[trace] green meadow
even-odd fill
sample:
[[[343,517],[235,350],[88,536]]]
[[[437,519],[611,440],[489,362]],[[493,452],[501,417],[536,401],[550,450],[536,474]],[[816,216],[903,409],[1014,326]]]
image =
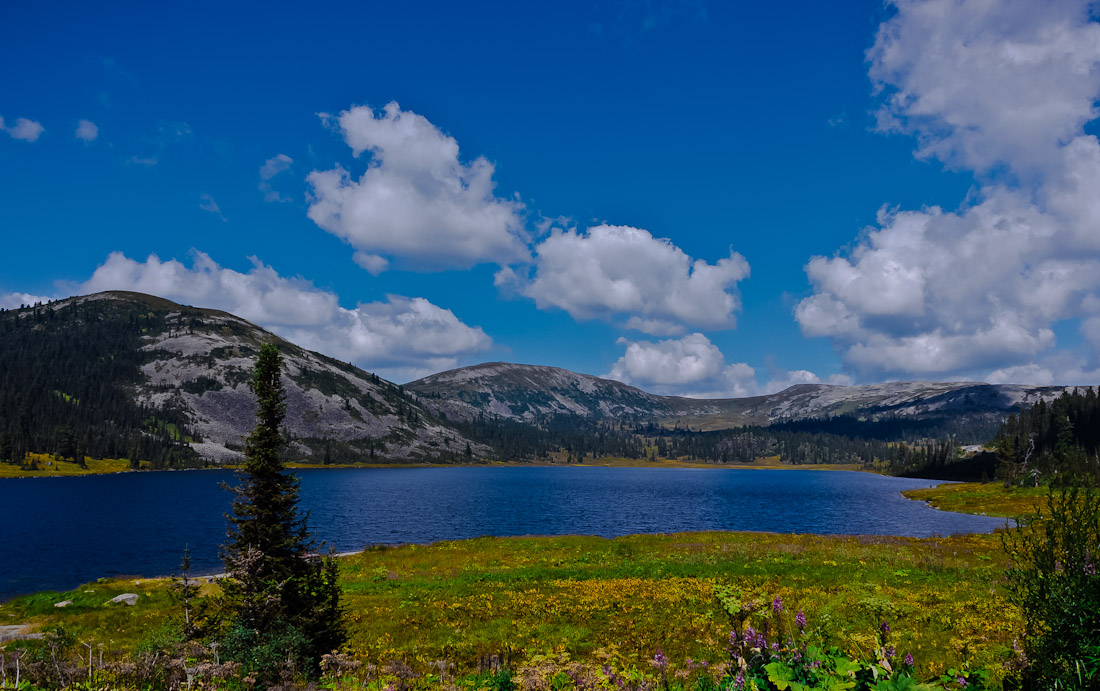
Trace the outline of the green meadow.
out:
[[[1023,626],[1022,614],[1006,600],[1002,585],[1006,558],[998,535],[969,535],[927,539],[711,532],[600,538],[582,536],[493,538],[372,549],[339,559],[349,637],[348,650],[357,682],[383,686],[399,678],[407,688],[439,685],[439,679],[493,679],[479,672],[502,665],[513,671],[523,687],[572,688],[564,679],[605,669],[630,670],[640,678],[688,678],[704,660],[712,670],[729,662],[730,631],[750,626],[781,636],[810,636],[856,660],[874,661],[885,621],[896,656],[913,655],[916,679],[935,679],[950,669],[987,670],[991,688],[998,688]],[[69,592],[28,595],[0,605],[0,622],[32,624],[40,630],[62,630],[73,640],[106,651],[107,659],[122,659],[134,651],[155,649],[180,628],[181,608],[169,592],[170,579],[99,581]],[[947,485],[919,497],[947,503],[965,498],[964,505],[994,513],[1007,504],[988,486]],[[218,607],[218,585],[209,583],[200,592],[212,622]],[[103,603],[124,591],[139,594],[136,606]],[[794,627],[797,611],[805,613],[806,631]],[[659,671],[652,662],[659,650],[667,663]],[[782,614],[770,608],[777,597],[783,604]],[[63,609],[53,605],[65,599],[73,602]],[[1012,502],[1031,499],[1026,491]],[[988,506],[974,497],[989,496]]]

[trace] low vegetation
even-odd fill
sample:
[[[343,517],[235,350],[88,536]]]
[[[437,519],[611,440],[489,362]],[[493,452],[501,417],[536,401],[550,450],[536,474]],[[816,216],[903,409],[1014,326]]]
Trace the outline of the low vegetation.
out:
[[[867,673],[883,659],[882,621],[887,621],[895,668],[911,653],[914,678],[930,679],[954,670],[988,670],[990,685],[999,686],[1004,663],[1017,658],[1012,644],[1023,634],[1024,620],[998,586],[1007,563],[997,536],[981,535],[930,539],[833,537],[742,533],[695,533],[633,536],[610,540],[588,537],[498,538],[374,549],[339,560],[348,629],[347,660],[361,663],[357,676],[372,677],[380,690],[391,682],[428,688],[442,675],[449,680],[507,667],[529,688],[581,688],[572,677],[597,679],[609,666],[619,678],[660,685],[663,673],[673,683],[695,682],[705,661],[710,674],[731,672],[730,633],[754,628],[792,655],[803,642],[831,658],[858,662]],[[70,592],[22,597],[0,607],[0,618],[33,623],[46,630],[62,629],[75,641],[105,648],[108,660],[127,660],[136,652],[152,649],[169,634],[179,637],[181,610],[164,581],[104,581]],[[122,591],[141,594],[134,608],[102,604]],[[217,611],[217,586],[205,584],[202,592]],[[770,606],[778,597],[786,608],[778,624]],[[807,622],[805,638],[795,619],[800,609]],[[59,610],[52,605],[68,598],[74,604]],[[652,666],[659,649],[664,667]],[[32,643],[42,656],[45,644]]]

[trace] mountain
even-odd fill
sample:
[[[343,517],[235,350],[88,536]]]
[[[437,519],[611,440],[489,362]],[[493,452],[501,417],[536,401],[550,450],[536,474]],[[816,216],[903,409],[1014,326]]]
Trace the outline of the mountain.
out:
[[[654,417],[671,415],[678,411],[673,398],[654,395],[619,382],[552,367],[493,362],[438,373],[407,384],[405,389],[417,393],[430,408],[452,419],[472,419],[482,413],[514,420],[528,420],[549,415],[576,415],[595,418]]]
[[[724,399],[694,399],[651,394],[622,383],[552,367],[497,362],[466,367],[435,374],[408,384],[404,388],[420,395],[426,406],[450,418],[468,420],[481,414],[528,422],[549,415],[574,415],[595,419],[649,419],[699,430],[715,430],[750,425],[766,425],[777,421],[845,415],[917,417],[954,414],[981,415],[1002,415],[1043,398],[1049,400],[1064,391],[1065,387],[921,382],[903,382],[856,386],[813,384],[796,385],[778,393],[755,397]]]
[[[204,460],[224,462],[241,458],[242,438],[254,426],[255,401],[246,384],[260,344],[277,342],[284,357],[287,406],[285,430],[291,441],[286,458],[316,462],[366,459],[415,461],[452,460],[488,449],[463,437],[396,385],[346,363],[301,348],[229,313],[180,305],[158,297],[128,292],[103,292],[0,313],[0,443],[0,458],[15,457],[13,451],[52,451],[75,440],[92,456],[138,456],[157,465],[180,465]]]

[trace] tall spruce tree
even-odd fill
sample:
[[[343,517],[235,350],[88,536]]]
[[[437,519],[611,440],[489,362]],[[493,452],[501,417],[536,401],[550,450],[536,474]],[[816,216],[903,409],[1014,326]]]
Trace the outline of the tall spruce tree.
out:
[[[223,546],[223,560],[229,577],[223,589],[233,611],[233,626],[259,648],[277,641],[295,641],[293,650],[278,651],[284,660],[289,655],[300,657],[299,663],[314,668],[322,655],[344,644],[335,560],[311,554],[315,544],[298,509],[299,485],[297,477],[286,472],[279,454],[282,439],[280,428],[286,413],[285,392],[281,379],[282,359],[277,347],[270,343],[261,348],[249,385],[257,400],[257,424],[245,441],[245,459],[229,517],[228,543]]]

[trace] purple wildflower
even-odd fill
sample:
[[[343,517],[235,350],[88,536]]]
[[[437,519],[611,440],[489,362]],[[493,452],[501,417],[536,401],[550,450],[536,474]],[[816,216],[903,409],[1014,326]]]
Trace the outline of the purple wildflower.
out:
[[[1095,566],[1092,562],[1087,562],[1084,566],[1084,571],[1086,575],[1093,576],[1097,574],[1097,570]]]
[[[804,630],[806,626],[806,619],[804,613],[800,608],[797,613],[795,620],[797,625],[800,630]]]
[[[745,679],[743,671],[739,671],[737,677],[735,678],[733,688],[739,691],[743,690],[745,687]]]
[[[778,613],[784,611],[784,607],[781,598],[777,596],[773,601],[772,606],[773,611]]]
[[[956,680],[956,681],[960,688],[966,688],[969,684],[965,678],[960,676]]]
[[[884,636],[890,633],[891,629],[889,625],[886,621],[882,621],[880,625],[880,630]]]
[[[886,658],[891,659],[895,656],[896,650],[894,646],[891,646],[886,649],[885,654]]]
[[[653,665],[659,669],[664,670],[667,666],[667,660],[660,648],[658,648],[653,660]]]
[[[776,653],[778,653],[780,649],[780,644],[777,642],[773,642],[771,646],[771,650]]]
[[[744,641],[746,644],[750,644],[754,643],[757,637],[757,633],[755,629],[751,626],[746,628],[744,635]]]
[[[904,659],[904,664],[910,667],[914,666],[914,659],[911,653],[907,653]]]

